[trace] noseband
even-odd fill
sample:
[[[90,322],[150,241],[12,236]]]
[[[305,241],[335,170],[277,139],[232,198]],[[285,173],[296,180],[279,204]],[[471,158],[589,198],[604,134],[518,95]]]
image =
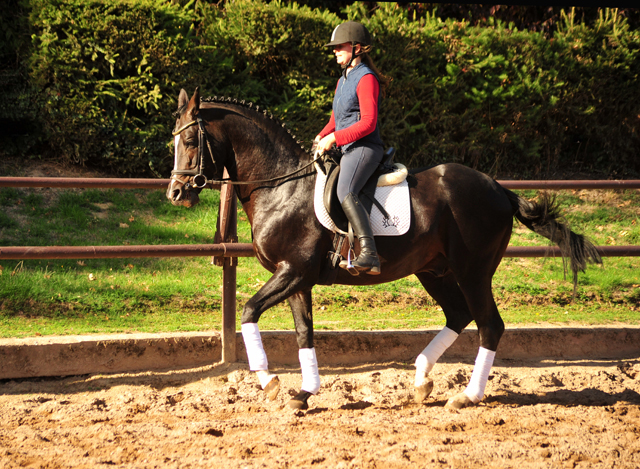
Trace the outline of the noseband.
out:
[[[218,167],[208,139],[205,131],[204,122],[201,117],[197,116],[196,119],[184,125],[171,133],[176,136],[188,128],[194,125],[198,124],[198,148],[196,165],[197,169],[191,170],[181,170],[173,169],[171,173],[172,179],[177,175],[185,175],[192,176],[193,186],[196,188],[201,189],[205,187],[208,181],[207,177],[203,174],[204,165],[203,144],[206,142],[212,162],[214,166],[215,173],[218,174]],[[188,190],[190,185],[188,182],[184,187]]]

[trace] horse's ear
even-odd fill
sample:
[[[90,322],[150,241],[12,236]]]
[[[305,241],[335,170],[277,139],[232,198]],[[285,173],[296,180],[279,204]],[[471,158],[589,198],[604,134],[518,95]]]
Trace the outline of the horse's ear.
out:
[[[197,113],[199,109],[200,101],[199,87],[196,87],[190,103],[191,112],[194,118]]]
[[[189,100],[187,93],[184,89],[181,89],[178,100],[178,109],[185,107]]]

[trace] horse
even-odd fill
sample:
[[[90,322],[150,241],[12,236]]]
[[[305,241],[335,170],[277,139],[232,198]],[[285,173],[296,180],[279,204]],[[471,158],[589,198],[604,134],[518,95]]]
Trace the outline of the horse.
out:
[[[250,370],[255,371],[267,398],[274,400],[279,392],[279,378],[270,372],[258,325],[261,314],[276,304],[288,299],[294,320],[302,378],[300,390],[286,405],[294,409],[309,409],[309,397],[319,393],[320,379],[314,345],[312,288],[321,281],[336,234],[321,225],[314,212],[315,157],[273,116],[251,103],[224,98],[201,98],[197,87],[190,99],[184,89],[179,93],[174,134],[175,152],[174,166],[166,196],[172,204],[190,207],[198,203],[200,190],[209,182],[232,184],[251,225],[253,247],[258,261],[273,275],[243,307],[241,325]],[[441,307],[447,323],[416,358],[414,402],[424,402],[433,389],[433,381],[428,375],[438,359],[473,320],[477,325],[479,348],[472,374],[465,390],[449,398],[444,407],[455,410],[474,405],[483,400],[486,385],[498,345],[505,328],[492,294],[492,278],[503,257],[511,236],[514,218],[531,230],[557,244],[574,273],[574,287],[578,271],[584,271],[588,262],[602,263],[594,245],[583,236],[575,233],[563,222],[555,199],[543,193],[536,201],[528,201],[502,186],[485,174],[460,164],[449,163],[410,171],[411,226],[405,234],[398,236],[377,236],[375,240],[381,261],[381,274],[352,276],[346,269],[337,269],[333,283],[347,285],[370,285],[384,283],[415,275],[427,292]],[[229,176],[222,180],[224,168]]]

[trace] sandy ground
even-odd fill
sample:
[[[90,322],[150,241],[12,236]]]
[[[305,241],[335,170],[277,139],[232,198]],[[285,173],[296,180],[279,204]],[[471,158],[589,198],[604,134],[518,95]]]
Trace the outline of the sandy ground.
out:
[[[220,365],[178,371],[79,376],[54,379],[0,381],[0,467],[67,468],[361,468],[449,467],[460,468],[640,468],[640,359],[588,361],[535,361],[497,360],[491,375],[485,400],[478,406],[453,413],[444,409],[445,400],[463,389],[471,373],[471,364],[447,359],[430,373],[436,383],[432,396],[422,405],[412,403],[413,366],[402,362],[345,367],[321,367],[322,387],[318,395],[311,398],[308,411],[292,411],[284,406],[300,384],[299,368],[277,368],[282,383],[280,395],[273,403],[267,400],[246,364]]]

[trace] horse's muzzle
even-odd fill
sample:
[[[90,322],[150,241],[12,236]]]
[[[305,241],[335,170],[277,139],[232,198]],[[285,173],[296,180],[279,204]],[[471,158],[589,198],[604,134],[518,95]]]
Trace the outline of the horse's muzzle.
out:
[[[179,181],[172,179],[166,194],[166,196],[174,206],[184,206],[188,208],[195,206],[199,201],[199,196],[197,192],[186,187]]]

